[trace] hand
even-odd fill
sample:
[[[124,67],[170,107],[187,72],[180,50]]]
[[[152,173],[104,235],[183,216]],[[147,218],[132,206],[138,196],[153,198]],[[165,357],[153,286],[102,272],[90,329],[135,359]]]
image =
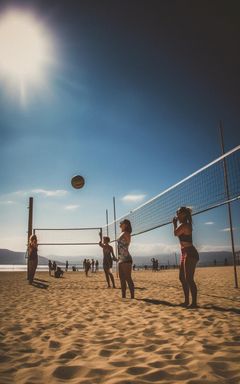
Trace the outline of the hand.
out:
[[[174,225],[176,225],[178,221],[178,218],[176,217],[174,217],[172,222],[173,222]]]

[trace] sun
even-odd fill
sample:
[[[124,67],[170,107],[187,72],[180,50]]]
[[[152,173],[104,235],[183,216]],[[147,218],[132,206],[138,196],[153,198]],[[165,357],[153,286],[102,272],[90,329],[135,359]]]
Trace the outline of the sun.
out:
[[[51,56],[50,40],[43,25],[42,26],[32,14],[16,10],[12,10],[4,13],[0,18],[0,74],[2,79],[9,83],[14,84],[21,88],[21,91],[25,90],[31,86],[40,85],[43,81]]]

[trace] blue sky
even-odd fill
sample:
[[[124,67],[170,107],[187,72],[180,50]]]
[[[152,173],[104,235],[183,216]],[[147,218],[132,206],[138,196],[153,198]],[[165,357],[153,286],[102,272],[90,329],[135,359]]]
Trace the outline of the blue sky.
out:
[[[111,197],[116,196],[117,215],[121,216],[203,166],[221,154],[218,126],[220,118],[224,121],[226,151],[240,144],[239,116],[240,62],[239,50],[240,30],[237,15],[237,2],[217,1],[195,1],[193,6],[191,1],[88,1],[17,1],[0,1],[0,15],[12,10],[29,15],[38,21],[51,49],[44,63],[43,79],[40,85],[26,80],[24,98],[18,83],[0,71],[0,146],[1,175],[0,196],[0,247],[15,250],[24,250],[26,241],[28,196],[34,196],[34,226],[63,227],[100,226],[105,224],[105,209],[109,210],[110,221],[113,217]],[[198,247],[203,250],[229,249],[229,236],[225,207],[195,218],[195,236]],[[178,251],[178,245],[172,234],[172,230],[170,226],[133,239],[133,253],[146,255]],[[71,253],[77,255],[100,251],[81,249],[46,249],[41,249],[42,254],[54,253],[61,254]],[[82,173],[86,180],[86,186],[79,191],[73,189],[70,184],[71,176]],[[234,225],[238,242],[239,221],[238,215],[234,214]],[[238,213],[239,207],[235,202],[233,211]]]

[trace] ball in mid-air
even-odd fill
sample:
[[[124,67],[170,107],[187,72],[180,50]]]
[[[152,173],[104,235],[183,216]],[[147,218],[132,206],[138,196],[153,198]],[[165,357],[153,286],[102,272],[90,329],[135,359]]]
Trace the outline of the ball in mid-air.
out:
[[[84,178],[82,177],[84,176],[77,175],[73,177],[72,176],[71,183],[72,187],[76,189],[80,189],[84,186],[85,182]]]

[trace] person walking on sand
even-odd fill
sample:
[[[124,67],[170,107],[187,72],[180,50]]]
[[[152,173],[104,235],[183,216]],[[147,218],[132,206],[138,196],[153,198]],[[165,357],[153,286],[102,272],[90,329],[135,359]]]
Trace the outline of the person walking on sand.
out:
[[[91,272],[94,273],[94,270],[95,262],[93,258],[91,261]]]
[[[53,261],[52,267],[54,272],[53,271],[53,275],[57,269],[57,266],[56,261]]]
[[[51,272],[53,268],[52,263],[52,262],[50,259],[48,262],[49,272],[49,276],[51,276]]]
[[[91,267],[91,263],[89,259],[87,259],[85,263],[85,271],[86,277],[88,277],[88,273]]]
[[[197,249],[193,246],[192,239],[192,218],[191,209],[187,207],[180,207],[176,213],[176,217],[173,218],[174,235],[178,237],[180,242],[181,252],[179,278],[181,282],[184,294],[185,300],[182,304],[182,306],[190,308],[197,308],[197,288],[196,284],[194,280],[194,276],[196,265],[199,260],[199,255]],[[192,300],[191,306],[189,303],[189,291],[191,292]]]
[[[128,249],[131,241],[131,237],[132,229],[130,221],[126,219],[120,222],[120,227],[122,232],[118,240],[118,255],[119,275],[121,286],[122,298],[126,298],[126,288],[128,283],[131,298],[134,299],[134,284],[131,276],[132,270],[132,263],[133,261]]]
[[[28,278],[29,276],[29,284],[32,284],[34,279],[34,278],[38,263],[38,248],[37,239],[36,235],[31,235],[29,241],[28,250],[28,254],[29,262],[28,260],[29,273]]]
[[[95,272],[97,273],[99,269],[99,264],[98,260],[96,260],[95,265]]]
[[[116,256],[115,258],[114,252],[112,246],[109,245],[110,241],[110,238],[106,236],[107,237],[103,237],[103,242],[100,233],[100,238],[99,245],[103,250],[103,267],[107,283],[109,288],[111,287],[110,283],[110,279],[111,280],[113,288],[116,288],[114,278],[112,271],[113,260],[116,261],[117,261]]]

